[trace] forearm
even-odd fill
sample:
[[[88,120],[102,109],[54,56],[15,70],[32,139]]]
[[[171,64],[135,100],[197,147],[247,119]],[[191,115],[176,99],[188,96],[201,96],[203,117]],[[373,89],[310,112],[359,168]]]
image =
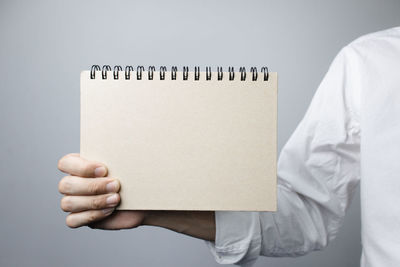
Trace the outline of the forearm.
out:
[[[193,237],[211,241],[215,240],[215,211],[148,211],[148,212],[142,224],[142,225],[155,226],[161,227],[180,233],[188,235]]]

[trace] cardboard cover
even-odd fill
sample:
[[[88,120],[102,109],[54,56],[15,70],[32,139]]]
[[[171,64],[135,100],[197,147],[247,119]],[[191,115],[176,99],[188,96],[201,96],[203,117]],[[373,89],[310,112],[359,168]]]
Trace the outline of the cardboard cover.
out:
[[[247,73],[246,81],[240,81],[240,73],[236,73],[233,82],[228,79],[229,73],[224,73],[223,80],[219,81],[216,73],[212,73],[212,80],[205,80],[205,73],[201,73],[199,82],[194,80],[193,73],[189,72],[188,80],[182,80],[182,73],[178,71],[176,80],[171,80],[171,73],[166,71],[165,80],[159,80],[159,73],[155,71],[153,80],[148,80],[148,73],[144,71],[142,80],[137,80],[135,75],[131,75],[131,80],[125,80],[124,72],[119,72],[119,79],[114,79],[112,72],[108,72],[107,79],[102,79],[100,72],[96,72],[96,79],[90,79],[90,71],[82,71],[81,79],[81,157],[102,162],[108,167],[109,176],[117,178],[121,181],[121,203],[118,209],[146,210],[227,210],[250,211],[276,211],[277,105],[277,73],[270,73],[266,82],[259,73],[257,81],[251,81],[251,72]]]

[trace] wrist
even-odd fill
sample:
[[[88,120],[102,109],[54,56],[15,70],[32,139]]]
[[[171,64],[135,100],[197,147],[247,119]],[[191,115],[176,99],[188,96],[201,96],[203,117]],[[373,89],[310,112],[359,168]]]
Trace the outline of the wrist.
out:
[[[214,211],[157,211],[147,211],[141,225],[148,226],[154,226],[161,227],[180,233],[207,240],[213,241],[215,238],[215,215]]]

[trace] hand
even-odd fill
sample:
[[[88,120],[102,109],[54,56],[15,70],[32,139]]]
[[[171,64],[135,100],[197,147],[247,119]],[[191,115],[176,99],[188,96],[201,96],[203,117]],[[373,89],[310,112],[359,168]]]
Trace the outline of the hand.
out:
[[[107,177],[107,169],[105,165],[101,163],[91,161],[81,158],[79,154],[69,154],[60,159],[57,167],[63,172],[69,174],[62,179],[59,184],[59,192],[65,195],[61,201],[61,208],[65,211],[70,213],[66,219],[66,224],[72,228],[87,226],[94,228],[112,230],[134,228],[141,225],[156,226],[165,228],[194,237],[213,241],[215,238],[215,220],[213,211],[134,211],[130,210],[122,211],[114,211],[115,207],[119,204],[120,200],[119,191],[120,185],[117,179]]]
[[[106,177],[107,173],[107,169],[105,165],[101,163],[88,160],[81,158],[79,154],[68,154],[59,160],[58,168],[63,172],[70,175],[63,177],[59,184],[59,190],[64,196],[61,201],[61,208],[65,211],[70,213],[66,218],[66,223],[70,228],[75,228],[87,225],[92,228],[106,229],[111,230],[133,228],[142,224],[146,216],[146,211],[114,211],[120,200],[119,192],[120,184],[117,179]]]

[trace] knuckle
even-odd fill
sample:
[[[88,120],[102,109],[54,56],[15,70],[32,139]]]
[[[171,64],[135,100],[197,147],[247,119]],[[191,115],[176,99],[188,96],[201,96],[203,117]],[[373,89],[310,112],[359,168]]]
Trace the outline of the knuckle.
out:
[[[94,178],[94,170],[92,165],[86,162],[84,162],[82,167],[81,171],[84,176],[93,176]]]
[[[101,193],[102,189],[101,183],[99,183],[99,182],[95,180],[93,181],[88,185],[88,189],[89,193],[93,194],[97,194]]]
[[[66,212],[71,211],[72,211],[73,207],[71,199],[71,197],[67,196],[65,197],[63,197],[61,201],[61,209]]]
[[[95,197],[97,198],[93,198],[91,202],[91,208],[94,209],[99,209],[103,207],[103,204],[104,202],[102,198]]]

